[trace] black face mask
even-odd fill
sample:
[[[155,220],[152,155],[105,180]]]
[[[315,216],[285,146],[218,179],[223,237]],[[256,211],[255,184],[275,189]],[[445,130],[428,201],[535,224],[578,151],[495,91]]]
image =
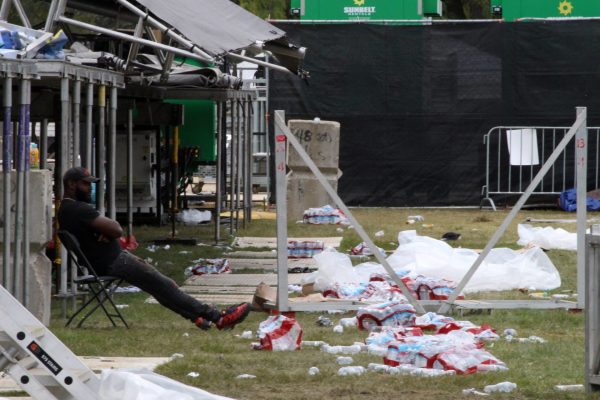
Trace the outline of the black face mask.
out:
[[[86,192],[82,190],[78,187],[76,187],[75,192],[75,194],[76,200],[88,203],[91,203],[91,192],[89,191]]]

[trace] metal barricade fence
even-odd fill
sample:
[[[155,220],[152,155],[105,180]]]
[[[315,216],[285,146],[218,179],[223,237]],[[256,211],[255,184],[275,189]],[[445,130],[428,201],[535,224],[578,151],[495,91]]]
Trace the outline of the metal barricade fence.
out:
[[[496,207],[492,196],[504,196],[521,195],[552,152],[568,131],[570,127],[554,127],[512,126],[510,127],[493,127],[483,138],[486,149],[485,184],[482,188],[482,195],[481,206],[487,201],[495,211]],[[564,150],[546,175],[535,189],[531,195],[557,195],[566,190],[575,187],[576,178],[575,161],[575,144],[573,140]],[[598,186],[600,177],[598,170],[600,158],[599,150],[600,128],[596,127],[588,127],[588,188],[593,185],[595,190]]]

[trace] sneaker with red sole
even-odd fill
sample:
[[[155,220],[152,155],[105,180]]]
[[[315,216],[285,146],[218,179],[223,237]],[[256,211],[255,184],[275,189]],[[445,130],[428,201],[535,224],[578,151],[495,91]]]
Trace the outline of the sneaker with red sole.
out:
[[[241,304],[227,308],[227,309],[222,311],[222,315],[218,322],[215,323],[215,325],[219,330],[228,329],[232,329],[237,324],[241,322],[246,318],[249,313],[251,309],[251,305],[248,303],[241,303]]]
[[[211,328],[212,324],[212,322],[205,319],[201,317],[198,317],[194,322],[195,325],[202,330],[208,330]]]

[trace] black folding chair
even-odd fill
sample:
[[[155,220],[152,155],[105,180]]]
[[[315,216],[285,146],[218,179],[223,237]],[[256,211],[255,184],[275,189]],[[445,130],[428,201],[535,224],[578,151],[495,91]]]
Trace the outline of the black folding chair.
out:
[[[118,309],[112,299],[112,295],[123,279],[112,276],[98,276],[93,267],[83,253],[76,238],[72,234],[65,230],[59,230],[58,235],[61,242],[67,251],[69,268],[74,262],[78,272],[78,276],[72,278],[75,283],[79,285],[86,285],[89,289],[91,296],[87,301],[84,301],[82,306],[70,317],[65,326],[69,326],[76,316],[80,314],[89,306],[90,308],[81,320],[78,322],[77,327],[81,327],[85,320],[89,317],[97,310],[101,308],[114,327],[116,327],[115,318],[119,318],[128,329],[127,323]]]

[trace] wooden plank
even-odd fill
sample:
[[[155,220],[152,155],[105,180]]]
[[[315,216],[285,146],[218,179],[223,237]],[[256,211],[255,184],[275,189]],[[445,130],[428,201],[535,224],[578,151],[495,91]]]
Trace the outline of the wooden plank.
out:
[[[210,275],[192,276],[185,281],[184,285],[197,286],[251,286],[256,287],[262,282],[273,287],[277,285],[277,274],[271,273],[267,274],[232,274]],[[301,273],[299,274],[290,274],[288,277],[288,284],[300,284],[302,279],[310,274]]]
[[[277,270],[277,259],[257,259],[247,258],[245,259],[229,259],[229,265],[232,270],[247,269]],[[311,258],[299,258],[297,259],[288,259],[288,270],[291,270],[295,268],[305,269],[309,269],[313,270],[318,268],[316,262]]]
[[[232,245],[243,248],[247,247],[266,248],[277,248],[277,237],[237,237]],[[340,245],[343,238],[341,237],[304,237],[302,238],[288,238],[288,241],[323,241],[326,248],[327,247],[333,247],[338,248]]]
[[[232,294],[228,295],[218,294],[191,294],[191,296],[200,301],[204,303],[210,303],[224,305],[238,304],[244,302],[252,302],[253,295],[243,294]],[[151,304],[159,304],[154,298],[151,297],[146,300],[146,303]]]

